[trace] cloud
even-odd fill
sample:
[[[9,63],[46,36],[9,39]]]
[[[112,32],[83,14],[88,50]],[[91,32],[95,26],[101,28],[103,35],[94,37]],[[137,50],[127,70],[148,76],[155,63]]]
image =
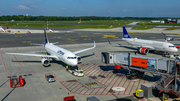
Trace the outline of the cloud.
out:
[[[109,12],[113,12],[110,10],[106,11]]]
[[[36,8],[38,7],[34,5],[30,5],[30,7],[35,8]]]
[[[24,1],[23,4],[33,4],[35,2],[29,1]]]
[[[129,10],[124,9],[123,12],[129,12]]]
[[[26,6],[22,5],[17,5],[19,6],[14,6],[15,8],[23,10],[29,10],[30,8]]]
[[[35,4],[33,1],[29,0],[23,2],[17,6],[15,6],[13,7],[21,10],[32,10],[33,8],[37,8],[37,6],[33,4]]]
[[[65,10],[67,8],[62,8],[60,9]]]

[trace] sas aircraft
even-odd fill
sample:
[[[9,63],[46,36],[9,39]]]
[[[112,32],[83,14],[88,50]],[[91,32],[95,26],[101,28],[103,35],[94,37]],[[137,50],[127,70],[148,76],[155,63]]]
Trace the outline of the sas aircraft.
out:
[[[94,43],[94,47],[89,48],[73,52],[70,51],[60,47],[56,46],[55,44],[59,42],[51,43],[50,44],[47,36],[46,30],[44,30],[45,41],[44,44],[34,44],[35,45],[42,45],[42,46],[44,45],[45,49],[49,55],[36,54],[32,54],[18,53],[10,53],[4,52],[7,54],[20,55],[31,56],[35,56],[42,57],[41,63],[42,61],[43,66],[49,66],[50,64],[50,60],[49,62],[48,58],[53,58],[57,60],[57,61],[61,61],[65,63],[70,66],[75,66],[81,61],[81,57],[77,55],[76,54],[92,49],[96,47],[95,40]]]
[[[167,52],[176,52],[179,50],[171,43],[167,42],[166,36],[165,38],[165,42],[150,40],[139,39],[135,38],[131,38],[128,33],[125,27],[123,25],[123,36],[122,40],[123,40],[129,44],[133,47],[137,47],[139,52],[140,53],[144,54],[148,54],[149,50],[153,50]]]

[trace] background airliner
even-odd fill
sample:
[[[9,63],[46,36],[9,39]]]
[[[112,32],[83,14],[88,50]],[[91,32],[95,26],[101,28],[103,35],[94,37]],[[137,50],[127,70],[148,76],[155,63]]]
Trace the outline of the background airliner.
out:
[[[123,40],[134,47],[138,47],[138,49],[139,53],[146,54],[148,54],[149,50],[154,50],[168,52],[176,52],[179,50],[172,44],[167,42],[166,37],[165,38],[165,42],[150,40],[146,40],[134,38],[131,38],[128,33],[125,27],[123,25],[123,37],[125,37],[121,39]]]
[[[89,48],[73,52],[67,50],[63,48],[59,47],[53,44],[55,44],[58,42],[54,43],[49,43],[48,36],[47,38],[46,30],[44,30],[45,40],[44,44],[33,44],[36,45],[44,45],[45,48],[48,54],[50,54],[50,55],[34,54],[17,53],[9,53],[5,52],[6,54],[21,55],[32,56],[36,56],[43,57],[41,61],[44,66],[49,66],[50,64],[50,60],[49,62],[48,58],[53,58],[59,61],[61,61],[65,63],[70,66],[76,66],[78,63],[79,62],[81,61],[81,57],[77,55],[76,54],[92,49],[96,47],[95,40],[94,43],[94,47]]]

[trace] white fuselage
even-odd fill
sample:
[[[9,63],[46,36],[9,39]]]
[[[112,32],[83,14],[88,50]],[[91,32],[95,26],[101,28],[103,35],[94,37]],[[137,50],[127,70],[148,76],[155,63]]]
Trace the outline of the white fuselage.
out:
[[[57,57],[55,59],[59,61],[61,61],[67,64],[72,66],[76,66],[78,63],[78,61],[76,55],[72,52],[65,49],[57,46],[50,43],[49,43],[45,45],[45,48],[47,52],[51,55],[53,55]]]
[[[178,50],[173,44],[166,42],[156,41],[150,40],[146,40],[134,38],[123,38],[122,39],[126,41],[124,42],[128,42],[127,43],[132,45],[135,46],[149,49],[150,50],[154,50],[168,52],[177,52]]]

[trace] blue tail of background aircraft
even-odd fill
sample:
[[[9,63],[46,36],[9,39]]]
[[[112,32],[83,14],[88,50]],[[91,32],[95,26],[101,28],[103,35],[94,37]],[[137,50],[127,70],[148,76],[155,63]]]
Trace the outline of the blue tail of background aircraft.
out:
[[[126,38],[131,38],[128,33],[125,27],[123,25],[123,37]]]
[[[166,42],[167,42],[166,35],[166,33],[165,35],[162,31],[161,33],[164,35],[165,41]]]

